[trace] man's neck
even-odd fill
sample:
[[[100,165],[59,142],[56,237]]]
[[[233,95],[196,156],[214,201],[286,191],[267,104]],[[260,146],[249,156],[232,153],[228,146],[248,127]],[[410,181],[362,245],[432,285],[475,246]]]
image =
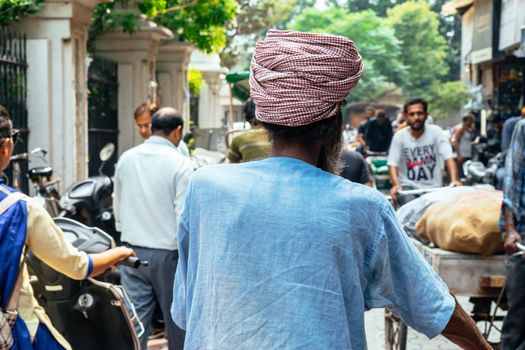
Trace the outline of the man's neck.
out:
[[[410,132],[413,138],[417,139],[422,136],[425,130],[425,128],[424,128],[420,130],[416,130],[410,129]]]
[[[314,166],[318,166],[319,159],[321,147],[320,142],[310,145],[307,147],[303,145],[294,143],[295,144],[284,144],[274,140],[270,157],[284,157],[295,158],[306,162]]]

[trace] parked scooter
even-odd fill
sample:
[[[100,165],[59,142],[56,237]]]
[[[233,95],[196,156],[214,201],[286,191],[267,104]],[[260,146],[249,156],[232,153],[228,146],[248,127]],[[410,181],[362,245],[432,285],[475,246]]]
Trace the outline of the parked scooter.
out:
[[[97,227],[108,233],[114,239],[117,244],[120,244],[120,235],[115,228],[115,223],[112,206],[113,202],[113,183],[112,178],[104,174],[102,170],[105,164],[111,157],[115,151],[115,145],[109,142],[100,152],[99,156],[102,162],[99,171],[99,175],[90,177],[85,180],[78,181],[72,184],[62,195],[59,202],[62,209],[60,216],[70,218],[89,226]]]
[[[144,330],[124,289],[120,286],[104,282],[104,275],[100,278],[95,279],[91,278],[81,281],[74,280],[52,269],[29,252],[26,260],[30,273],[34,294],[39,303],[43,307],[57,329],[68,341],[75,350],[109,349],[118,350],[140,350],[139,337]],[[55,222],[63,231],[65,236],[73,246],[82,251],[89,253],[99,253],[115,246],[115,242],[108,234],[97,228],[89,227],[68,218],[55,218]],[[121,264],[137,268],[142,264],[147,265],[135,257],[130,257]],[[140,328],[139,334],[135,331]]]
[[[502,157],[503,157],[501,153],[499,153],[490,159],[489,159],[486,166],[481,162],[472,160],[466,161],[463,165],[463,171],[465,178],[467,184],[471,185],[480,184],[484,184],[495,185],[497,169]]]
[[[60,180],[57,178],[52,180],[53,170],[48,164],[46,159],[47,151],[41,148],[36,148],[26,153],[22,153],[14,155],[10,158],[11,163],[13,164],[12,187],[19,190],[22,173],[21,170],[21,162],[30,162],[34,160],[38,160],[45,165],[29,168],[26,175],[31,182],[37,194],[33,198],[45,208],[53,218],[60,214],[60,207],[58,203],[59,197],[57,186]]]

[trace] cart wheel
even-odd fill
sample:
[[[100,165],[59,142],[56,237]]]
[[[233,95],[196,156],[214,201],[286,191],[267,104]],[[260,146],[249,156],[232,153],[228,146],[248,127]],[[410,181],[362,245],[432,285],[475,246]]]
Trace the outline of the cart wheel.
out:
[[[395,316],[390,310],[385,310],[385,350],[406,350],[407,338],[407,327],[399,317]]]

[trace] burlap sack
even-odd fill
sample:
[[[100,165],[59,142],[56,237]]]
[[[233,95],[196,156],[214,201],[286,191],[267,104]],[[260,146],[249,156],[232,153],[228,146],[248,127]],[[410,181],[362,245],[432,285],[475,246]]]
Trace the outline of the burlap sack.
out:
[[[427,210],[416,226],[418,236],[431,241],[438,247],[446,250],[484,255],[491,255],[496,253],[503,252],[503,245],[498,225],[502,200],[502,191],[476,191],[469,193],[460,193],[452,198],[432,205]]]

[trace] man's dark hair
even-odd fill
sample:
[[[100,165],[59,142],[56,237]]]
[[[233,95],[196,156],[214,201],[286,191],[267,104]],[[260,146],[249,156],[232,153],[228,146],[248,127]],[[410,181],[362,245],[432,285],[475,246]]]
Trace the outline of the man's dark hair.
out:
[[[12,133],[12,124],[10,116],[7,110],[4,106],[0,105],[0,146],[2,146],[5,140],[10,138]]]
[[[165,107],[160,109],[153,115],[151,128],[153,133],[160,131],[166,136],[170,134],[174,130],[183,125],[183,119],[181,115],[173,108],[169,107]]]
[[[245,103],[244,108],[243,106],[243,111],[245,118],[246,121],[251,122],[255,119],[255,111],[256,107],[255,104],[252,99],[248,99]]]
[[[428,104],[427,101],[421,98],[416,98],[410,100],[405,103],[403,109],[404,113],[407,113],[408,109],[409,106],[417,104],[421,104],[423,107],[425,113],[428,113],[427,108],[428,108]]]
[[[379,117],[383,118],[387,118],[387,116],[385,112],[381,111],[379,111],[378,113],[377,111],[376,117],[381,118]]]
[[[464,122],[470,119],[470,120],[475,121],[475,118],[473,114],[472,113],[468,113],[464,115],[463,114],[462,121]]]
[[[335,174],[339,174],[341,170],[341,164],[338,160],[342,143],[342,114],[340,108],[334,117],[333,117],[310,124],[296,127],[285,126],[261,122],[264,128],[268,131],[269,139],[274,142],[293,143],[297,143],[305,145],[309,145],[313,142],[321,140],[329,140],[329,143],[321,151],[321,158],[318,167],[324,170]]]
[[[153,103],[143,103],[136,108],[134,114],[134,118],[136,119],[141,115],[145,113],[149,113],[152,117],[160,108],[157,104]]]

